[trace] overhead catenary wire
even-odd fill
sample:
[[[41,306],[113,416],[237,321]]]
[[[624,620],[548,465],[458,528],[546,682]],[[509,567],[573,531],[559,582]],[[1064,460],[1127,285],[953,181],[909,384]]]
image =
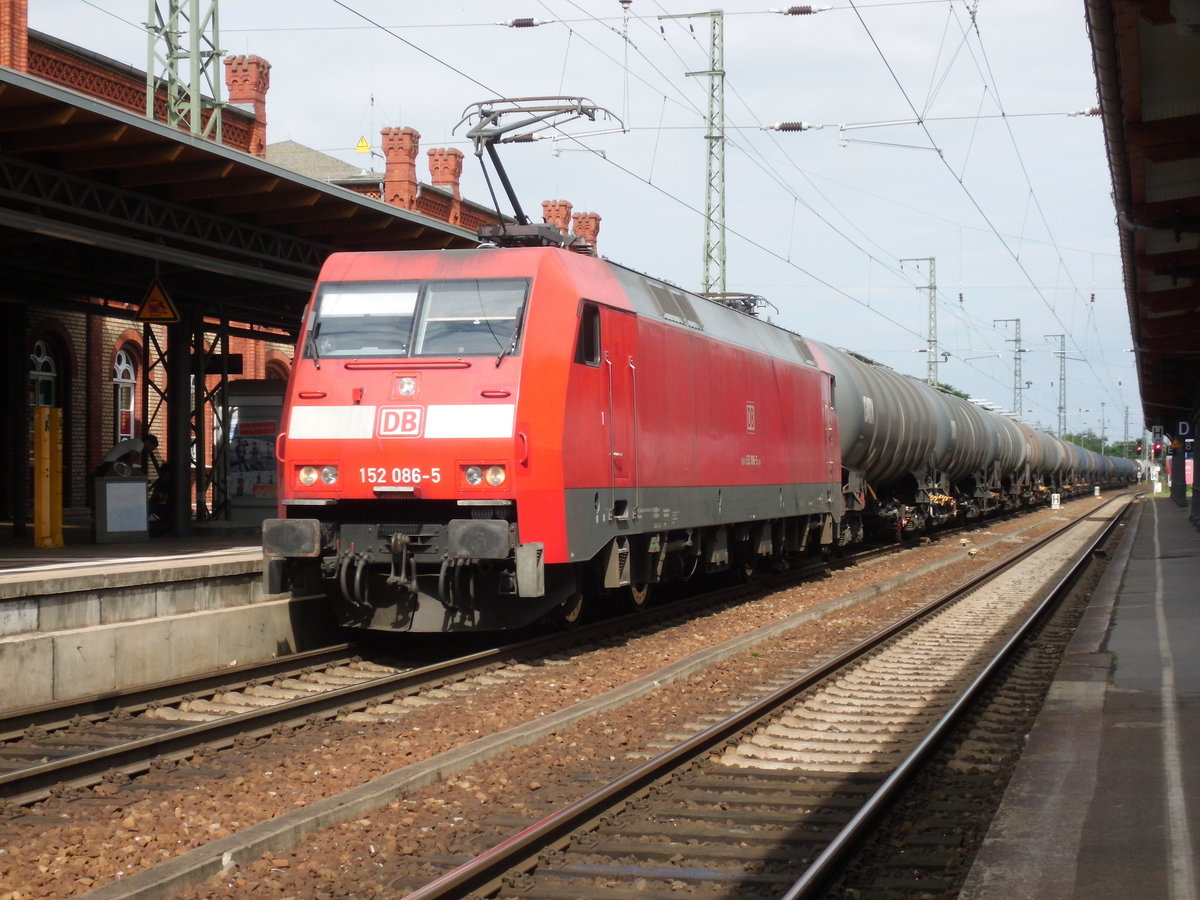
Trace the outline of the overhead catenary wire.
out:
[[[893,252],[871,242],[876,239],[882,239],[885,244],[891,242],[876,232],[860,213],[856,216],[851,206],[845,206],[838,191],[829,192],[829,185],[838,183],[837,179],[830,179],[818,172],[807,171],[796,165],[791,157],[798,145],[784,147],[775,136],[769,136],[769,142],[757,140],[748,133],[755,126],[731,121],[728,125],[732,139],[731,146],[737,156],[746,158],[759,167],[765,174],[774,171],[774,183],[781,181],[789,186],[788,192],[779,187],[779,200],[792,208],[789,215],[799,215],[799,229],[787,227],[786,221],[779,231],[780,238],[788,237],[787,244],[780,240],[780,246],[774,255],[786,263],[795,262],[806,263],[805,257],[794,251],[794,242],[797,230],[802,234],[808,227],[803,220],[814,214],[808,211],[812,207],[849,239],[847,246],[852,247],[858,252],[866,251],[868,264],[873,270],[876,264],[888,274],[883,279],[875,278],[876,287],[896,277],[894,265],[891,261],[898,252],[907,254],[924,249],[907,246],[896,248]],[[629,45],[620,52],[608,55],[622,64],[622,70],[630,68],[629,84],[655,84],[659,86],[658,98],[656,105],[662,105],[663,115],[669,115],[671,109],[692,109],[683,99],[678,86],[683,79],[675,72],[668,76],[662,71],[673,67],[658,65],[658,73],[644,79],[644,73],[649,71],[649,62],[661,61],[662,57],[652,52],[640,55]],[[563,22],[579,23],[572,26],[573,34],[568,35],[564,30],[563,40],[573,41],[577,48],[582,48],[588,32],[594,46],[601,46],[606,42],[611,44],[611,39],[600,36],[595,29],[584,25],[595,20],[596,16],[571,14],[579,5],[574,3],[569,10],[561,3],[554,3],[554,8],[547,14],[538,9],[520,10],[521,13],[530,12],[547,21],[553,19],[554,23],[541,28],[538,32],[548,32],[556,28],[563,28]],[[1030,290],[1042,291],[1042,301],[1058,307],[1063,321],[1073,328],[1074,342],[1086,348],[1089,354],[1095,353],[1094,347],[1098,342],[1094,330],[1098,320],[1085,309],[1080,311],[1086,318],[1070,315],[1068,310],[1062,308],[1063,299],[1049,293],[1049,288],[1044,288],[1026,272]],[[612,162],[620,162],[625,169],[638,173],[638,181],[659,181],[660,194],[687,208],[677,196],[683,193],[676,187],[672,190],[672,181],[662,179],[661,155],[657,156],[660,164],[646,172],[642,165],[631,161],[627,154],[612,151],[612,143],[605,144]],[[931,99],[936,102],[956,56],[962,57],[962,38],[953,42],[958,45],[949,50],[943,48],[938,63],[929,79]],[[903,3],[858,3],[855,9],[839,4],[840,8],[834,11],[857,15],[859,10],[866,11],[884,7],[890,7],[946,5],[946,0],[931,0],[926,3],[909,2]],[[484,84],[494,79],[488,75],[477,76],[469,64],[461,63],[459,57],[449,56],[444,58],[458,64],[447,68],[456,69],[472,83],[494,95],[501,93]],[[755,233],[753,228],[740,227],[732,236],[742,243],[746,232],[752,233],[756,239],[748,242],[747,246],[760,249],[764,244],[774,248],[774,240]],[[837,284],[840,296],[855,293],[853,289],[847,290],[844,274],[836,274],[832,277],[822,271],[819,261],[815,268],[811,265],[807,266],[816,274],[824,275],[823,282]],[[640,28],[646,23],[630,20],[629,35],[644,50],[652,50]],[[402,27],[423,28],[468,25],[473,24],[459,20],[452,23],[416,23]],[[575,137],[575,145],[594,153],[602,152],[591,139]],[[1072,272],[1077,263],[1073,259],[1069,266],[1066,261],[1075,248],[1061,246],[1059,255],[1064,258],[1065,271]],[[620,28],[610,27],[620,21],[619,15],[607,18],[606,33],[613,37],[619,36]],[[1027,249],[1021,254],[1023,260],[1028,248],[1039,236],[1030,234],[1028,227],[1021,238],[1021,246]],[[997,229],[993,227],[994,219],[988,223],[992,235],[999,233],[1003,240],[1012,244],[1015,239],[1005,236],[1006,232],[1014,229]],[[359,19],[366,24],[357,27],[378,27],[382,17],[376,16]],[[944,296],[939,298],[944,314],[946,309],[955,309],[955,305]],[[634,125],[630,130],[640,129],[653,130],[653,120]],[[739,11],[728,15],[746,16],[763,14],[755,11]],[[797,182],[795,172],[802,172],[804,177],[813,187]],[[1011,114],[1007,118],[1029,115],[1053,115],[1053,113]],[[673,123],[664,120],[660,135],[667,129],[674,127]],[[343,9],[351,8],[354,0],[336,4]],[[731,97],[741,97],[734,82]],[[929,121],[936,122],[944,117],[928,116]],[[928,113],[933,107],[928,102],[922,104]],[[692,206],[690,212],[697,216],[703,215]],[[857,297],[853,297],[854,302],[869,308],[871,304],[861,304]],[[982,121],[980,117],[963,116],[977,122]],[[919,210],[923,215],[929,215],[933,210]],[[610,5],[615,12],[619,7],[615,2]],[[894,308],[888,310],[894,319],[896,315]],[[628,65],[624,65],[623,55],[629,59]],[[964,321],[970,322],[970,315],[964,315]],[[966,309],[957,308],[970,313],[970,302]],[[876,297],[875,306],[883,308]],[[787,164],[780,164],[779,158],[785,159]],[[1086,332],[1086,336],[1080,333],[1081,326]],[[974,229],[973,224],[967,226],[968,231]],[[736,79],[736,69],[730,77]],[[1052,238],[1058,239],[1052,232],[1048,232]],[[907,284],[904,278],[898,278],[900,282]],[[852,267],[841,272],[851,271],[857,267]],[[843,221],[843,214],[850,216]],[[796,267],[791,266],[791,271],[797,271]],[[860,185],[853,185],[854,189],[859,189]],[[916,331],[910,328],[904,333]],[[831,226],[822,224],[821,229]],[[411,31],[401,33],[412,35]],[[639,96],[643,93],[639,87]],[[650,146],[643,141],[643,146]],[[883,198],[894,203],[890,198]]]
[[[950,165],[944,154],[939,151],[939,157],[947,170],[1008,254],[1034,289],[1038,297],[1064,332],[1070,335],[1071,331],[1048,300],[1008,241],[1004,239],[988,214],[973,193]],[[917,123],[925,134],[931,147],[938,146],[927,124],[921,120],[919,112],[889,59],[862,15],[856,0],[846,0],[857,16],[859,22],[907,104],[917,119]],[[1085,356],[1088,366],[1098,383],[1102,380],[1092,361]],[[1110,399],[1120,399],[1109,393]],[[1024,171],[1023,160],[1021,166]]]
[[[789,254],[785,256],[766,247],[761,241],[752,238],[736,228],[730,232],[748,244],[766,253],[821,285],[850,300],[872,313],[915,337],[921,337],[919,332],[849,293],[792,261]],[[659,185],[653,183],[648,179],[638,175],[627,166],[607,156],[603,156],[604,161],[623,172],[628,176],[642,182],[664,196],[699,216],[704,215],[701,211]],[[483,82],[460,72],[473,83],[487,89]],[[580,145],[582,149],[590,149],[575,135],[568,138]],[[987,220],[992,234],[996,234],[998,230]],[[871,254],[871,258],[883,265],[892,268],[875,257]],[[348,7],[342,0],[335,0],[339,6]],[[440,62],[437,57],[422,50],[428,56]],[[445,64],[450,69],[458,71],[456,67]],[[1035,290],[1039,290],[1035,284],[1029,279]],[[392,36],[405,40],[396,34]],[[788,191],[795,196],[794,191]],[[662,75],[661,70],[657,74]],[[668,83],[674,83],[667,79]]]
[[[977,230],[977,222],[962,221],[956,216],[938,216],[936,205],[904,203],[907,198],[899,191],[870,191],[870,181],[846,185],[847,178],[832,178],[818,166],[810,164],[803,168],[795,165],[791,155],[804,155],[804,143],[794,141],[783,150],[783,144],[774,143],[774,147],[750,134],[751,129],[760,126],[732,121],[726,124],[731,136],[733,151],[738,158],[750,159],[759,157],[776,170],[780,178],[789,183],[793,192],[819,211],[864,248],[873,254],[865,260],[872,271],[878,263],[885,274],[881,279],[876,272],[873,280],[876,291],[873,302],[868,295],[866,306],[874,305],[903,320],[907,314],[889,305],[886,297],[895,295],[896,285],[888,284],[896,275],[882,264],[889,260],[890,254],[882,252],[856,231],[855,226],[866,236],[880,239],[885,244],[893,242],[894,238],[886,238],[871,224],[875,219],[869,219],[861,212],[856,213],[854,203],[846,204],[844,190],[854,190],[864,197],[872,196],[894,206],[894,210],[909,209],[926,218],[930,222],[947,221],[968,235]],[[1071,300],[1070,306],[1066,305],[1068,289],[1064,275],[1073,275],[1076,286],[1084,283],[1078,276],[1079,261],[1071,255],[1087,251],[1080,247],[1058,243],[1061,236],[1048,231],[1051,240],[1044,242],[1039,234],[1027,227],[1021,237],[1011,233],[1018,230],[1016,226],[993,228],[1004,220],[993,218],[980,231],[993,236],[997,230],[1013,247],[1020,240],[1022,261],[1028,259],[1031,266],[1037,262],[1028,252],[1034,244],[1056,246],[1062,261],[1063,271],[1058,273],[1060,283],[1053,289],[1042,284],[1047,279],[1039,273],[1032,279],[1024,272],[1027,282],[1021,285],[1010,285],[1007,290],[1043,292],[1038,300],[1054,307],[1072,335],[1072,343],[1096,365],[1102,378],[1093,380],[1105,384],[1119,376],[1103,371],[1104,359],[1095,354],[1113,352],[1104,348],[1109,345],[1122,343],[1119,338],[1103,337],[1112,328],[1108,323],[1108,310],[1101,310],[1101,303],[1085,303],[1081,305]],[[686,82],[669,64],[662,66],[662,55],[655,52],[655,47],[645,36],[649,31],[640,27],[646,23],[630,20],[630,35],[645,53],[644,58],[628,48],[628,56],[631,73],[629,83],[636,86],[646,83],[660,86],[653,105],[662,107],[662,115],[667,116],[658,134],[663,135],[670,129],[679,127],[678,123],[669,121],[674,111],[692,109],[680,98],[679,85]],[[798,206],[796,196],[781,191],[777,201],[766,200],[761,202],[774,202],[778,206],[785,202],[790,209],[777,233],[780,238],[778,252],[802,265],[816,259],[815,269],[811,264],[807,267],[824,276],[825,281],[835,283],[842,292],[861,296],[860,290],[847,284],[847,273],[861,271],[854,263],[840,263],[837,269],[822,270],[824,258],[805,255],[805,247],[812,229],[805,221],[811,213],[802,205]],[[926,0],[926,2],[859,2],[853,7],[840,3],[826,15],[847,22],[861,12],[865,14],[876,10],[883,11],[885,7],[897,8],[896,14],[903,18],[910,17],[902,8],[909,7],[916,13],[923,7],[936,7],[920,14],[923,22],[932,22],[933,27],[946,33],[940,10],[953,5],[956,19],[964,24],[964,30],[970,30],[971,46],[975,48],[975,36],[980,30],[987,38],[989,21],[982,15],[977,18],[967,18],[967,8],[972,4],[966,3],[961,11],[958,7],[958,0]],[[927,114],[947,102],[944,97],[949,95],[949,87],[964,81],[953,68],[957,57],[959,69],[965,64],[964,39],[951,28],[944,47],[940,51],[936,50],[937,31],[930,31],[931,42],[927,54],[928,60],[933,60],[936,52],[938,61],[932,70],[926,70],[921,79],[923,88],[927,84],[933,85],[931,104],[924,97],[919,104]],[[580,52],[585,46],[581,38],[590,35],[596,47],[602,46],[618,35],[620,16],[602,17],[609,24],[605,26],[606,38],[590,25],[598,16],[575,14],[578,4],[568,8],[556,0],[549,0],[554,5],[550,13],[542,12],[540,8],[518,9],[512,11],[519,15],[534,14],[540,19],[555,22],[534,30],[539,34],[549,34],[555,29],[561,29],[563,21],[574,23],[575,37],[568,37],[564,31],[562,39],[574,41],[576,59],[593,51]],[[960,345],[990,343],[995,339],[971,317],[973,299],[979,297],[981,291],[989,291],[999,286],[994,283],[1005,279],[988,277],[987,282],[975,284],[969,277],[967,283],[967,302],[965,306],[957,306],[953,297],[939,295],[940,312],[944,317],[950,309],[956,323],[965,323],[968,330],[958,342]],[[644,166],[629,155],[618,150],[614,153],[612,141],[603,145],[609,155],[633,171],[646,174],[648,180],[658,181],[665,190],[665,196],[677,195],[688,196],[688,192],[678,187],[677,167],[671,167],[671,172],[663,165],[668,139],[664,137],[662,143],[663,152],[657,154],[657,165],[647,172]],[[223,32],[251,35],[256,31],[334,31],[372,28],[378,30],[377,23],[394,17],[367,12],[375,22],[358,19],[345,26],[330,27],[333,23],[307,26],[294,18],[284,29],[273,25],[269,28],[231,29],[226,23]],[[472,22],[459,18],[452,21],[433,21],[414,21],[388,27],[408,36],[442,28],[477,27],[496,27],[493,20],[502,16],[486,16],[488,22]],[[453,62],[467,74],[477,76],[471,83],[493,82],[499,75],[486,74],[480,75],[464,57],[448,53],[441,53],[444,58]],[[1062,115],[1054,112],[1032,113],[1018,113],[1005,110],[1001,115],[974,116],[966,115],[959,118],[972,120],[977,124],[983,122],[985,118],[1028,119],[1033,116]],[[770,235],[764,236],[757,222],[752,226],[739,229],[752,234],[758,241],[774,248],[775,241]],[[589,138],[576,140],[575,144],[593,155],[605,152],[596,142]],[[896,248],[907,255],[916,252],[942,253],[939,248],[906,245]],[[829,200],[829,207],[818,193],[797,180],[796,171],[803,172],[803,177],[819,188]],[[643,63],[643,58],[660,63],[660,72],[639,82],[638,77],[645,77],[650,67]],[[654,130],[653,116],[646,122],[643,108],[643,121],[634,124],[629,131]],[[740,10],[726,14],[732,17],[764,16],[763,10]],[[940,132],[935,123],[955,117],[927,115],[926,120],[936,135]],[[1098,297],[1112,299],[1117,289],[1105,283],[1100,287]],[[1117,254],[1099,253],[1106,269],[1110,268],[1110,259],[1117,259]],[[633,10],[645,9],[646,0],[633,0]],[[975,58],[978,70],[983,71],[982,57],[976,48]],[[977,179],[981,170],[972,161],[972,179]],[[839,218],[843,210],[849,214],[850,227]],[[788,226],[787,218],[793,217],[793,213],[798,217],[794,228]],[[793,282],[785,276],[778,281],[794,288]],[[1134,379],[1125,376],[1125,389],[1134,384]],[[814,290],[809,295],[815,298],[824,295],[822,290]],[[1046,207],[1047,219],[1056,211],[1054,206]],[[142,26],[128,22],[129,30],[141,30]],[[609,5],[614,13],[620,8],[614,0]],[[751,249],[752,253],[757,252],[753,244],[746,244],[742,250]],[[626,54],[622,51],[612,54],[618,61]],[[819,144],[828,136],[827,132],[825,136],[817,136],[813,139]],[[100,9],[88,0],[80,0],[84,5]],[[542,54],[541,59],[556,59],[553,50],[549,56]],[[740,68],[734,68],[730,76],[736,80]],[[743,243],[739,235],[731,235],[739,245]],[[986,297],[1001,297],[1000,293],[982,294]],[[770,265],[759,266],[764,273],[769,272]],[[643,140],[639,146],[649,148],[650,142]],[[1031,217],[1042,214],[1031,207]],[[569,77],[578,77],[581,70],[575,70]],[[956,156],[954,164],[956,168],[961,164],[955,151]],[[984,207],[990,213],[994,212],[985,201]],[[896,163],[907,167],[911,164],[906,161]],[[969,186],[978,191],[977,185],[969,181]],[[994,57],[994,61],[1002,63],[1003,57]],[[824,240],[819,246],[828,246],[830,242]],[[424,50],[432,49],[437,45],[429,44]],[[785,245],[782,239],[785,235],[789,238]],[[959,329],[961,324],[953,324],[952,328]],[[356,0],[345,0],[352,6]],[[501,93],[493,89],[488,93],[495,94]],[[637,86],[638,96],[644,93]],[[447,79],[447,85],[457,79]],[[888,211],[884,211],[883,216],[892,215]],[[818,231],[829,226],[820,225]],[[971,81],[968,70],[966,81]],[[651,158],[648,149],[645,158]],[[774,190],[768,190],[766,194],[773,194]],[[386,10],[385,5],[376,8]],[[1022,136],[1014,126],[1018,137]],[[1051,326],[1045,330],[1057,330]],[[985,102],[994,100],[989,96]],[[1029,275],[1036,270],[1030,268]],[[565,59],[565,53],[558,59]],[[781,139],[785,145],[788,139]],[[836,13],[846,13],[842,17]],[[1109,278],[1106,271],[1105,282]],[[730,23],[731,30],[736,26]],[[786,109],[785,115],[792,111]],[[676,9],[679,3],[673,3]],[[836,186],[832,191],[830,185]],[[974,248],[966,248],[973,252]]]
[[[729,232],[821,285],[850,300],[901,329],[919,338],[919,332],[876,309],[812,272],[802,267],[738,230],[730,228]],[[417,45],[355,9],[343,0],[332,0],[335,4],[416,50],[426,57],[465,78],[471,83],[494,95],[500,93],[487,84]],[[596,154],[598,158],[697,215],[704,216],[700,210],[658,185],[651,182],[606,155]],[[572,135],[563,134],[563,138],[579,143],[582,148],[592,150]]]
[[[970,11],[971,28],[962,28],[964,45],[972,30],[976,36],[986,73],[986,79],[991,88],[1005,125],[1007,133],[1022,174],[1029,189],[1029,198],[1037,212],[1047,236],[1056,250],[1059,266],[1071,283],[1074,295],[1079,299],[1083,299],[1082,294],[1063,258],[1062,252],[1028,171],[1020,146],[1012,129],[1011,117],[1005,114],[1003,103],[1000,97],[995,77],[979,25],[978,18],[973,7]],[[1062,324],[1053,305],[1042,298],[1057,320]],[[1068,335],[1076,344],[1076,349],[1083,352],[1075,336],[1068,331]],[[1119,391],[1109,394],[1110,398],[1120,402]],[[1094,375],[1099,375],[1089,359],[1088,364]],[[1089,316],[1094,323],[1094,318],[1089,310]],[[952,13],[956,10],[952,4],[951,9]],[[981,69],[980,74],[981,78],[985,75]],[[1110,388],[1114,387],[1110,381]]]

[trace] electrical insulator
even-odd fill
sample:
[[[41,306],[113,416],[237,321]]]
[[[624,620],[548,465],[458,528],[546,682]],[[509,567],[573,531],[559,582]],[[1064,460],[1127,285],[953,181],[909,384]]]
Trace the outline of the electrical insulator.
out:
[[[762,130],[773,130],[783,132],[799,132],[809,130],[818,130],[823,128],[823,125],[801,122],[780,122],[768,126],[764,126]]]
[[[780,12],[785,15],[807,15],[813,13],[813,7],[809,5],[803,6],[792,6]]]

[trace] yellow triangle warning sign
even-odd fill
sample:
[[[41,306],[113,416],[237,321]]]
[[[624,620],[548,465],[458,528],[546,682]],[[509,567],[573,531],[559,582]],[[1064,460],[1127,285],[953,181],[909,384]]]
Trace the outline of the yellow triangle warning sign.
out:
[[[356,153],[362,154],[369,153],[371,149],[370,145],[364,135],[360,137],[355,147]]]
[[[179,321],[179,314],[159,279],[154,278],[141,302],[136,317],[138,321],[149,322],[175,323]]]

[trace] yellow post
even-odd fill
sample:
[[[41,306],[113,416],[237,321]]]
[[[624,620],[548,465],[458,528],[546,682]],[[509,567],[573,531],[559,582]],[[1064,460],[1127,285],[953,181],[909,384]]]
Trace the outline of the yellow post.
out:
[[[64,546],[63,520],[63,410],[59,408],[51,408],[50,418],[51,428],[51,487],[50,491],[51,507],[51,539],[55,547]]]
[[[40,548],[63,547],[62,510],[62,410],[54,407],[36,406],[34,410],[34,546]]]

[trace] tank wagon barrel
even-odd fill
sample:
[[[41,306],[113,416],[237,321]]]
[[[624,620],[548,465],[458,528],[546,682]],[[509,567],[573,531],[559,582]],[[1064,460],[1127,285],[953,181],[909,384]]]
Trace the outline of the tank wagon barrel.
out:
[[[834,376],[834,403],[838,412],[843,467],[863,471],[869,483],[890,484],[932,459],[939,443],[945,443],[948,424],[945,417],[939,416],[932,390],[923,384],[849,352],[812,340],[807,340],[821,365]]]
[[[1073,485],[1077,493],[1093,481],[1134,480],[1137,467],[1124,466],[951,393],[938,388],[855,353],[810,339],[806,340],[814,355],[835,378],[834,393],[839,422],[847,508],[851,519],[856,512],[869,513],[863,525],[866,531],[917,531],[957,518],[972,518],[998,510],[1027,506]],[[859,531],[852,523],[849,534]]]

